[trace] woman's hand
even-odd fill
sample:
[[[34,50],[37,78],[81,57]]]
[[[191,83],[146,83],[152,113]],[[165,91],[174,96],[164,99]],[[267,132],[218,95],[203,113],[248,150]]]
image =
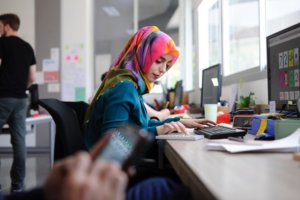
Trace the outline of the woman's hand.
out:
[[[216,123],[210,120],[206,119],[193,119],[181,118],[180,121],[186,128],[202,128],[208,126],[212,126],[216,125]]]
[[[187,131],[184,125],[179,121],[175,122],[166,123],[162,125],[157,127],[157,133],[158,135],[162,135],[170,133],[175,132],[187,133]]]
[[[170,115],[170,110],[166,108],[164,109],[163,109],[160,111],[158,111],[158,118],[161,120],[163,120],[169,117]]]

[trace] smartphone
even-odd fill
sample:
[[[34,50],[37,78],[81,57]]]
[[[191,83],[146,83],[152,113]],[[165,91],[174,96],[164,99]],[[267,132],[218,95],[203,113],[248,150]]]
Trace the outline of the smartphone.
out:
[[[112,160],[117,161],[121,165],[123,170],[126,171],[128,167],[135,163],[146,151],[152,139],[146,130],[140,129],[130,125],[121,125],[120,127],[109,131],[106,135],[106,137],[100,140],[91,150],[91,155],[93,160]]]

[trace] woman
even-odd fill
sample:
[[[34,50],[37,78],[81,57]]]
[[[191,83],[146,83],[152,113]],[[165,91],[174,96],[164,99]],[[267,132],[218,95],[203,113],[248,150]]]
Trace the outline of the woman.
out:
[[[142,95],[149,92],[153,88],[153,83],[167,72],[175,62],[179,56],[179,52],[175,45],[174,41],[166,34],[162,32],[155,26],[150,26],[142,28],[130,38],[118,57],[111,67],[105,79],[99,88],[91,104],[88,114],[88,118],[85,131],[85,144],[89,150],[103,135],[107,130],[118,127],[121,123],[127,123],[134,124],[142,128],[147,129],[149,133],[153,135],[167,134],[175,131],[186,133],[186,128],[202,127],[205,125],[210,125],[215,123],[205,119],[182,119],[178,117],[174,118],[170,118],[163,121],[150,120],[147,114]]]

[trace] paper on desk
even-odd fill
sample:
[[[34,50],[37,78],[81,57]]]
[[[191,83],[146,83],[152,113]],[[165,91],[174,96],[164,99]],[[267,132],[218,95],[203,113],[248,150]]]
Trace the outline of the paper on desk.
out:
[[[206,148],[209,150],[220,150],[227,151],[231,153],[247,152],[251,151],[270,152],[294,152],[298,150],[299,146],[300,128],[298,128],[295,132],[288,136],[284,138],[278,140],[265,142],[266,143],[262,143],[259,145],[253,145],[253,143],[250,144],[246,143],[237,143],[233,144],[223,143],[219,143],[211,141],[212,142],[207,143]]]

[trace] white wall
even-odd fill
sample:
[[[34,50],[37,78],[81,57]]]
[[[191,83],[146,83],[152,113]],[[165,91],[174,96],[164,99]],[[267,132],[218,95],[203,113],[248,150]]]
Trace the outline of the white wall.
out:
[[[19,31],[19,36],[23,39],[31,44],[34,49],[35,45],[35,8],[34,3],[35,5],[35,0],[28,0],[24,1],[16,0],[0,0],[0,5],[1,3],[0,10],[0,14],[9,13],[14,13],[18,15],[20,19],[21,23]]]
[[[268,104],[267,79],[262,79],[258,80],[245,82],[240,81],[239,83],[235,83],[227,86],[223,86],[222,89],[222,95],[221,99],[230,102],[234,101],[237,97],[237,101],[238,100],[240,96],[248,96],[250,92],[254,92],[254,96],[253,97],[255,101],[256,104]]]
[[[102,82],[101,80],[101,76],[106,72],[108,71],[110,66],[111,66],[111,62],[112,58],[111,54],[100,54],[95,56],[95,70],[94,79],[95,79],[94,92],[99,87]]]

